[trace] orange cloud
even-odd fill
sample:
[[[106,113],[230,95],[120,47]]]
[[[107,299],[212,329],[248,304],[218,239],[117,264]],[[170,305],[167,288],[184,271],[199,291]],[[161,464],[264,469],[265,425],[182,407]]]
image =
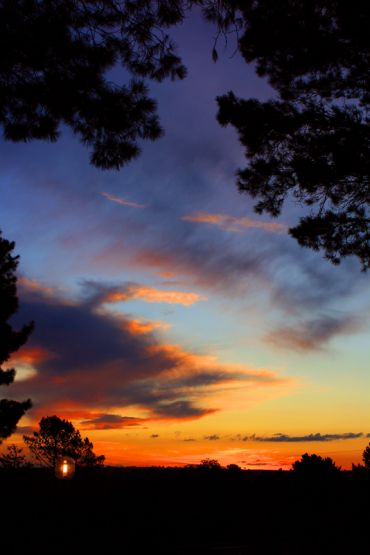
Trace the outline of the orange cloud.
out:
[[[196,293],[188,292],[161,290],[156,288],[139,285],[130,285],[125,290],[108,292],[104,298],[103,302],[115,302],[126,301],[134,299],[140,299],[150,303],[180,304],[186,306],[190,306],[201,300],[205,300],[205,298]]]
[[[246,390],[248,390],[248,402],[251,403],[286,393],[296,386],[296,380],[282,376],[271,370],[252,367],[246,365],[221,362],[213,355],[201,355],[186,351],[176,345],[152,345],[146,349],[150,357],[156,354],[167,359],[172,359],[173,363],[168,369],[163,371],[153,383],[153,387],[157,395],[160,395],[168,390],[175,392],[178,399],[189,399],[196,407],[200,401],[203,410],[202,414],[191,414],[184,410],[181,419],[196,418],[221,410],[233,410],[240,406],[245,408],[246,398]],[[163,418],[160,414],[159,418]]]
[[[87,420],[82,420],[81,425],[83,430],[109,430],[116,429],[129,428],[136,427],[142,425],[145,421],[145,419],[136,417],[128,416],[123,416],[119,414],[111,413],[95,413],[90,416]]]
[[[18,277],[18,286],[25,289],[29,292],[39,293],[46,297],[50,296],[54,296],[56,292],[53,288],[48,287],[44,285],[40,282],[36,280],[30,279],[24,276]]]
[[[10,360],[8,364],[15,365],[19,364],[24,365],[36,366],[41,363],[50,359],[55,358],[55,354],[42,347],[29,347],[25,346],[18,352],[13,355]]]
[[[123,198],[112,195],[106,192],[101,192],[100,194],[108,200],[115,203],[120,205],[127,206],[135,208],[145,208],[146,205],[141,204],[131,201],[127,200]]]
[[[240,364],[230,363],[224,363],[219,361],[216,356],[193,353],[182,349],[179,345],[169,344],[164,344],[160,345],[152,345],[146,349],[152,354],[159,353],[175,360],[177,364],[175,367],[162,373],[162,375],[176,374],[176,377],[180,377],[184,372],[187,376],[192,368],[198,371],[202,371],[206,370],[211,371],[216,369],[224,371],[225,381],[229,381],[230,375],[237,376],[241,379],[245,377],[249,377],[251,381],[257,381],[267,383],[281,382],[286,381],[285,378],[278,378],[277,374],[273,371],[265,369],[257,369]]]
[[[175,273],[171,271],[163,271],[159,274],[162,278],[169,279],[170,279],[174,277],[175,275]]]
[[[146,422],[146,419],[138,416],[124,416],[115,412],[102,412],[92,411],[77,402],[60,401],[56,403],[51,407],[46,406],[33,408],[31,412],[32,416],[32,427],[35,427],[39,419],[46,415],[52,415],[56,414],[60,417],[72,421],[80,430],[104,430],[130,428],[134,427],[141,426]]]
[[[17,284],[20,290],[21,295],[22,299],[29,299],[33,297],[42,297],[45,301],[49,300],[52,302],[57,298],[59,302],[67,306],[68,305],[72,306],[77,303],[73,299],[66,296],[67,291],[63,289],[51,287],[37,280],[28,278],[24,276],[18,278]]]
[[[128,325],[125,324],[125,328],[128,328],[129,331],[134,334],[142,334],[149,333],[156,329],[168,329],[172,326],[168,323],[160,321],[150,321],[132,320],[128,322]]]
[[[230,249],[220,249],[216,252],[195,243],[191,248],[186,247],[182,250],[167,247],[162,250],[156,250],[142,247],[130,255],[129,263],[132,268],[149,269],[153,270],[157,273],[162,272],[174,272],[184,283],[185,280],[203,288],[213,288],[226,290],[228,294],[234,296],[245,293],[247,277],[258,278],[259,284],[263,283],[268,291],[271,287],[271,280],[267,278],[268,274],[264,270],[258,257],[242,257]],[[247,280],[252,283],[251,279]]]
[[[263,222],[254,219],[243,217],[245,218],[235,217],[230,215],[213,213],[199,211],[192,214],[183,216],[181,219],[184,221],[199,223],[203,223],[215,225],[227,231],[239,232],[245,229],[255,228],[256,229],[262,229],[265,231],[277,233],[286,231],[288,228],[285,224],[273,222]]]

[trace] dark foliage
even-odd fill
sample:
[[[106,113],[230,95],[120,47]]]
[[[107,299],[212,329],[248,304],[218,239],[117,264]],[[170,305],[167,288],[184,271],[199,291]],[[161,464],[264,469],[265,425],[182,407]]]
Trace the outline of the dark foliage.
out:
[[[305,475],[314,477],[321,476],[336,475],[340,471],[340,467],[337,467],[332,459],[329,457],[324,458],[318,455],[314,454],[310,455],[306,453],[302,455],[301,459],[294,462],[293,466],[293,470],[298,473]]]
[[[234,473],[238,473],[242,472],[242,468],[238,465],[233,463],[227,465],[227,470],[230,472]]]
[[[18,555],[37,550],[38,555],[55,555],[96,552],[112,555],[118,551],[135,555],[146,553],[162,555],[272,555],[344,555],[368,552],[368,536],[370,480],[368,475],[358,478],[347,472],[339,472],[336,481],[318,477],[314,482],[294,472],[245,471],[235,474],[226,470],[218,472],[202,472],[198,469],[178,468],[105,468],[98,471],[79,468],[73,481],[59,481],[44,469],[22,470],[13,473],[0,470],[0,488],[7,505],[2,520],[3,537],[2,546],[4,553]],[[28,503],[28,510],[19,512],[19,503]],[[35,538],[35,533],[41,526],[42,530]]]
[[[0,456],[0,466],[7,469],[17,470],[24,467],[29,467],[30,465],[26,460],[26,458],[23,452],[23,449],[14,444],[9,444],[7,448],[6,452]]]
[[[364,466],[367,470],[370,470],[370,443],[365,449],[363,452],[362,457],[363,462]]]
[[[222,467],[218,460],[209,458],[206,458],[202,460],[198,466],[199,469],[204,470],[211,471],[218,470],[222,470]]]
[[[24,326],[18,331],[14,330],[9,321],[18,308],[18,301],[16,284],[17,280],[16,273],[19,257],[12,254],[15,244],[2,237],[0,231],[0,339],[0,385],[9,385],[14,381],[15,375],[15,369],[11,368],[5,369],[1,367],[10,357],[15,352],[26,342],[33,328],[33,323]],[[0,399],[0,441],[8,437],[15,431],[18,421],[31,406],[31,400],[20,402],[14,400]]]
[[[39,431],[35,432],[30,436],[25,435],[24,440],[30,451],[37,461],[47,466],[54,467],[58,457],[63,456],[69,456],[73,458],[78,465],[95,466],[103,465],[105,459],[104,455],[98,456],[93,453],[93,444],[86,436],[83,440],[79,431],[75,429],[71,422],[55,416],[43,417],[39,423]]]
[[[248,166],[238,172],[238,184],[240,191],[248,193],[258,201],[255,207],[257,213],[267,212],[274,216],[279,215],[285,200],[294,199],[309,207],[309,213],[289,232],[302,246],[323,250],[327,258],[336,264],[347,255],[357,255],[364,269],[370,268],[370,137],[369,120],[370,98],[370,12],[366,3],[358,1],[321,0],[314,2],[303,0],[255,0],[231,1],[225,2],[206,2],[215,6],[209,17],[222,28],[229,28],[237,16],[241,35],[239,49],[247,63],[255,63],[258,75],[267,77],[277,96],[268,102],[238,99],[232,92],[218,98],[219,107],[218,120],[223,125],[230,124],[236,128],[248,159]]]
[[[166,78],[184,78],[185,69],[164,29],[181,21],[184,15],[181,2],[142,0],[138,1],[120,0],[0,0],[0,122],[4,129],[4,137],[13,141],[26,141],[34,139],[57,140],[61,123],[69,126],[91,150],[91,162],[101,168],[118,168],[139,153],[138,139],[157,139],[161,134],[155,103],[148,95],[142,77],[160,81]],[[122,87],[109,82],[106,72],[118,63],[135,79]]]

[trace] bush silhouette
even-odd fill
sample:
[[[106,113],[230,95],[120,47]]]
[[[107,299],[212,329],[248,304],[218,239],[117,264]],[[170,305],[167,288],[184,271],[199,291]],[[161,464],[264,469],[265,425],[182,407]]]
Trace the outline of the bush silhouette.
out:
[[[321,456],[314,454],[310,455],[306,453],[302,455],[301,459],[294,462],[293,465],[293,469],[297,474],[309,476],[313,476],[332,475],[336,474],[340,471],[340,467],[336,466],[334,462],[330,457],[322,458]]]

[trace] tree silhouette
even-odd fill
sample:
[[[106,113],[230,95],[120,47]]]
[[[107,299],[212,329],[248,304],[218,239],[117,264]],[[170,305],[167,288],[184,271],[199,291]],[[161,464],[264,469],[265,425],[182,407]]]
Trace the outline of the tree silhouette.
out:
[[[298,473],[304,475],[311,476],[315,476],[330,475],[335,474],[340,471],[340,467],[337,467],[332,459],[329,457],[324,458],[318,455],[314,454],[310,455],[306,453],[302,455],[301,459],[294,462],[293,465],[293,470]]]
[[[206,459],[202,459],[198,467],[199,468],[205,470],[209,470],[213,471],[216,470],[220,470],[223,468],[222,467],[218,460],[210,458],[204,458]]]
[[[370,442],[369,444],[365,449],[363,452],[362,456],[362,460],[364,464],[364,467],[368,470],[370,470]]]
[[[19,256],[13,256],[12,253],[16,243],[9,241],[2,237],[0,232],[0,339],[0,385],[10,385],[14,380],[16,371],[13,368],[3,369],[2,366],[10,357],[12,353],[16,352],[27,340],[33,328],[33,323],[23,326],[19,331],[15,331],[9,323],[9,319],[15,314],[18,308],[18,301],[16,284],[17,282],[16,271],[19,259]],[[27,400],[22,402],[5,399],[0,399],[0,442],[11,435],[15,431],[17,423],[24,414],[31,406],[31,401]]]
[[[18,469],[22,467],[29,466],[29,463],[26,463],[26,458],[23,453],[23,449],[14,444],[7,445],[7,452],[0,457],[0,464],[3,468],[10,469]]]
[[[227,465],[227,470],[232,473],[234,474],[238,474],[242,472],[242,468],[238,465],[234,463],[232,463]]]
[[[310,2],[303,0],[232,0],[223,2],[208,2],[208,17],[223,30],[238,21],[240,34],[239,49],[246,62],[255,64],[258,76],[267,77],[276,94],[274,100],[263,102],[255,99],[241,100],[231,92],[218,98],[219,110],[218,119],[221,124],[235,126],[248,160],[247,168],[238,171],[238,188],[258,200],[255,209],[258,213],[266,212],[278,217],[285,202],[294,199],[309,208],[307,215],[301,218],[299,225],[290,229],[290,233],[302,246],[323,250],[327,258],[337,265],[344,256],[355,255],[361,260],[363,270],[370,268],[370,131],[369,126],[370,92],[370,36],[368,31],[370,24],[370,14],[366,3],[325,0]]]
[[[24,435],[24,441],[37,461],[47,466],[54,467],[58,457],[63,456],[69,456],[73,458],[77,464],[84,466],[94,466],[103,465],[105,459],[104,455],[96,456],[93,451],[93,444],[86,436],[83,440],[79,431],[75,429],[73,425],[70,421],[62,419],[54,415],[42,418],[39,423],[39,431],[34,432],[31,436]]]
[[[165,29],[183,19],[182,2],[140,0],[139,2],[126,0],[52,0],[0,0],[0,49],[3,54],[0,58],[0,123],[4,127],[4,137],[13,141],[27,141],[33,139],[46,139],[54,141],[58,138],[60,125],[66,123],[85,145],[91,146],[91,162],[101,168],[118,168],[139,153],[138,139],[157,139],[162,133],[156,113],[156,104],[149,96],[142,77],[161,82],[164,78],[184,78],[185,70]],[[119,63],[135,80],[121,86],[115,85],[107,77],[107,71]]]

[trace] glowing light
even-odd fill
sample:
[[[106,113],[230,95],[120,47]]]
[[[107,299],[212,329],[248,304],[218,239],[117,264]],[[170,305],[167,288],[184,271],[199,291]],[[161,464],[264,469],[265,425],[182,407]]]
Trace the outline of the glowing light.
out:
[[[74,477],[75,473],[75,461],[70,457],[59,457],[56,462],[55,467],[55,474],[57,478],[62,479],[70,479]]]

